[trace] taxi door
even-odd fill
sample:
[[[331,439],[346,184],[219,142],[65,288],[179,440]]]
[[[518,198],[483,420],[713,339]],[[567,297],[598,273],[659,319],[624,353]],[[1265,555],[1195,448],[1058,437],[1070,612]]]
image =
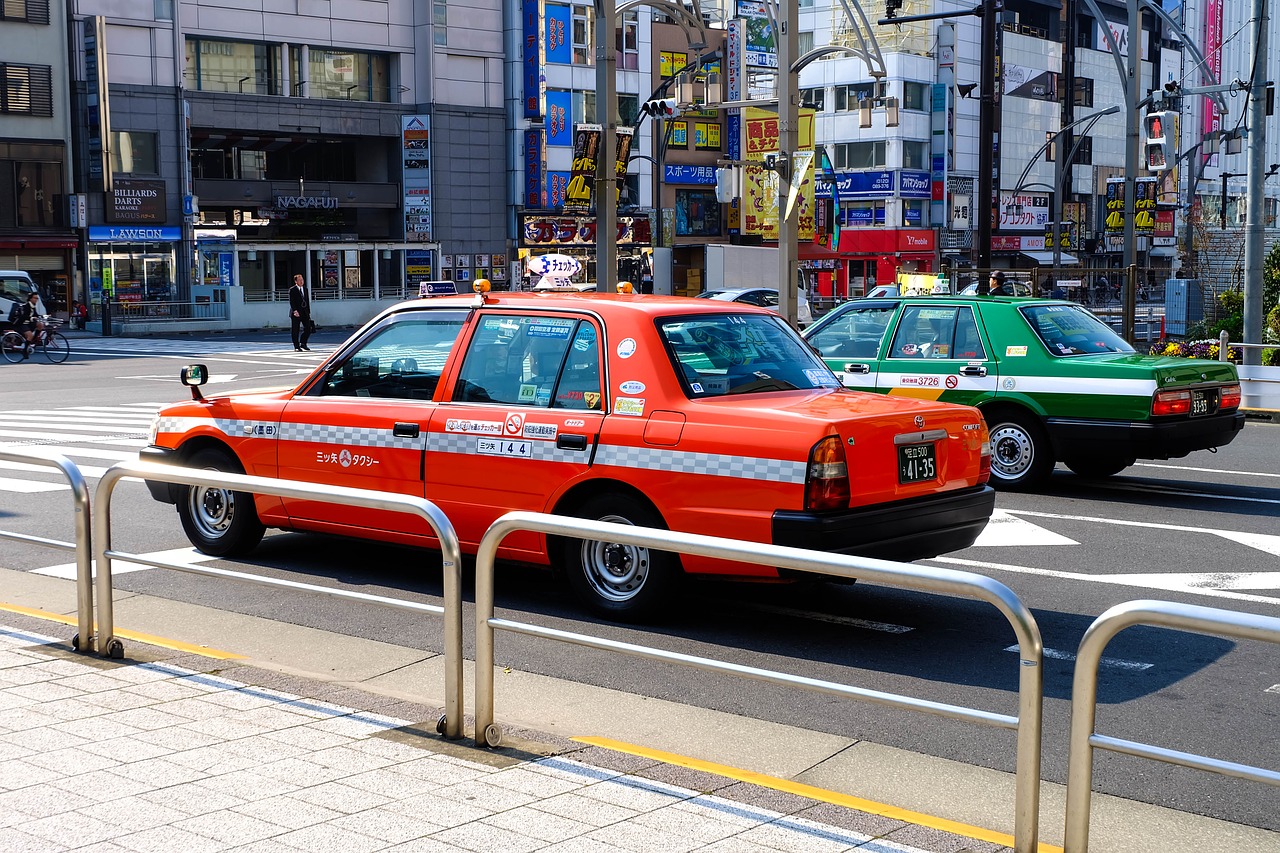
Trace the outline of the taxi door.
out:
[[[604,414],[599,330],[592,318],[504,312],[500,307],[480,312],[453,390],[432,414],[427,446],[426,497],[439,505],[453,522],[463,542],[477,543],[491,522],[510,510],[544,511],[567,484],[587,472],[592,464]],[[503,541],[504,548],[541,552],[541,535],[517,532]]]
[[[825,362],[846,387],[873,390],[877,387],[878,362],[884,337],[898,306],[896,302],[862,301],[850,304],[807,336],[807,341],[816,348]]]
[[[465,323],[466,311],[437,309],[403,312],[387,318],[305,390],[286,404],[279,424],[278,458],[280,477],[313,483],[382,491],[422,497],[427,427],[436,404],[432,401],[453,345]],[[293,519],[432,536],[431,526],[401,512],[367,509],[323,502],[286,499],[285,508]]]
[[[905,304],[879,368],[876,389],[883,393],[971,405],[976,405],[995,396],[999,384],[998,364],[980,329],[972,306],[931,302]]]

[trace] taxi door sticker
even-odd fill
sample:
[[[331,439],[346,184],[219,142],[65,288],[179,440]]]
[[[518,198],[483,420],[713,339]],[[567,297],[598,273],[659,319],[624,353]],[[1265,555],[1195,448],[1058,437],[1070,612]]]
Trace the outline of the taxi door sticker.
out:
[[[1011,345],[1006,347],[1006,357],[1025,357],[1028,351],[1028,347],[1024,345],[1018,346]]]
[[[523,431],[524,417],[522,413],[507,413],[504,425],[504,433],[509,436],[521,436]]]
[[[645,398],[626,398],[620,397],[615,399],[614,404],[614,412],[620,415],[643,416],[645,408]]]
[[[477,442],[477,450],[478,454],[528,458],[532,456],[532,443],[527,440],[519,439],[515,440],[503,438],[499,439],[479,438]]]

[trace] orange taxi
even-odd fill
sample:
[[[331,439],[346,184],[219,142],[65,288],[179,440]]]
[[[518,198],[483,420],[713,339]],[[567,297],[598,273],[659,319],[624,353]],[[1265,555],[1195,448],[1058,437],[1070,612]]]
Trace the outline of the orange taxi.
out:
[[[193,398],[159,412],[143,460],[420,496],[435,502],[455,526],[464,551],[472,553],[490,523],[509,510],[537,511],[827,551],[905,560],[925,558],[969,546],[985,526],[994,506],[987,430],[976,408],[848,390],[794,330],[767,308],[710,300],[599,293],[543,292],[444,296],[399,304],[370,321],[294,389]],[[435,541],[428,526],[404,514],[150,482],[153,497],[175,504],[188,539],[205,554],[230,557],[252,551],[268,527],[340,534],[430,547]],[[582,601],[613,617],[640,618],[660,611],[685,573],[777,579],[776,569],[659,552],[617,543],[563,540],[527,532],[507,537],[499,557],[560,568]]]

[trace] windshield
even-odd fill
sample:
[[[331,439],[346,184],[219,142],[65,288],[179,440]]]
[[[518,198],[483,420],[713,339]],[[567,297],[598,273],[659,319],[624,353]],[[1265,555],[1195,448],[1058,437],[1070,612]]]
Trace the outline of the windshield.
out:
[[[683,379],[687,393],[694,398],[768,391],[840,387],[840,381],[794,331],[776,317],[768,315],[723,314],[659,320],[658,328],[677,372]]]
[[[1076,305],[1053,304],[1021,307],[1021,311],[1048,351],[1055,356],[1068,356],[1101,353],[1134,353],[1134,349],[1109,326],[1083,307]]]

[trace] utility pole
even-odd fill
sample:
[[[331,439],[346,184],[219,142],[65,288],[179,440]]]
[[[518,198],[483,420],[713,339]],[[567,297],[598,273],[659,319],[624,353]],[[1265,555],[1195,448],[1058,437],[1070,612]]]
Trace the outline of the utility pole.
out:
[[[616,170],[617,122],[616,51],[614,42],[616,7],[616,0],[595,0],[595,23],[596,101],[597,118],[602,128],[595,183],[596,211],[596,290],[602,292],[614,292],[617,275],[617,176]]]
[[[1248,103],[1247,222],[1244,268],[1244,343],[1261,343],[1264,315],[1262,284],[1264,263],[1264,223],[1265,139],[1268,33],[1268,0],[1253,0],[1253,16],[1255,23],[1252,66],[1254,70]],[[1261,350],[1244,348],[1245,364],[1260,364]]]
[[[802,177],[794,174],[794,155],[799,147],[797,90],[799,73],[792,68],[799,56],[798,21],[798,0],[785,0],[781,3],[777,24],[778,82],[778,119],[779,133],[776,171],[778,187],[779,312],[791,325],[796,325],[798,316],[797,293],[798,216],[799,204],[789,216],[787,206],[792,181]]]
[[[1143,107],[1139,95],[1140,71],[1140,45],[1142,41],[1141,16],[1138,0],[1127,0],[1129,40],[1127,54],[1126,105],[1126,132],[1123,228],[1125,285],[1123,291],[1122,311],[1124,336],[1131,341],[1133,337],[1136,297],[1133,276],[1137,261],[1136,228],[1136,182],[1139,157],[1139,130],[1142,124],[1139,112]]]
[[[991,246],[993,222],[998,213],[998,186],[996,182],[1000,152],[1001,104],[997,64],[1000,56],[999,42],[1001,35],[997,16],[1003,5],[997,0],[983,0],[981,12],[980,109],[979,119],[978,176],[977,231],[973,257],[979,272],[977,285],[980,295],[988,292],[989,282],[985,272],[991,268]]]

